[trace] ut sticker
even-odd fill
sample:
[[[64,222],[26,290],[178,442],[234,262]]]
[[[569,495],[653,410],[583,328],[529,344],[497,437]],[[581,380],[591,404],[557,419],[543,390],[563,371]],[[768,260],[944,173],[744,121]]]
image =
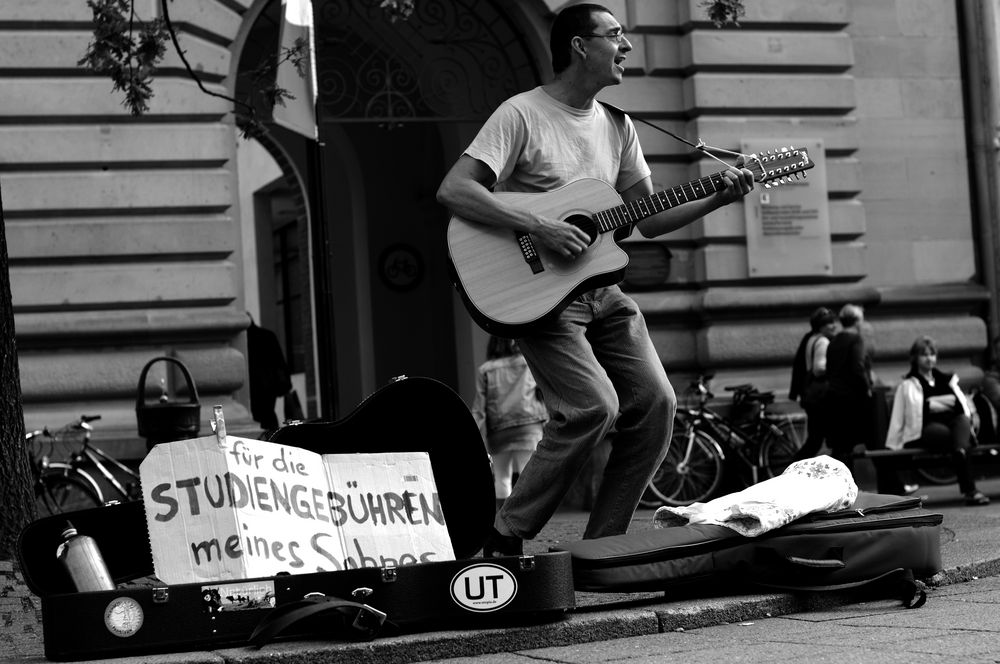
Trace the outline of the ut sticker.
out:
[[[451,583],[451,595],[453,600],[464,609],[475,612],[489,612],[499,610],[511,602],[517,594],[518,586],[516,578],[505,568],[492,564],[476,564],[465,568],[454,576]]]

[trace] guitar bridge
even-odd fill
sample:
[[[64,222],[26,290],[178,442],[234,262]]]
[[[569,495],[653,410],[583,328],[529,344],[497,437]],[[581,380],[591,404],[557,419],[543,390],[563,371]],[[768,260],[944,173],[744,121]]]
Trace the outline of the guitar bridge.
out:
[[[528,233],[516,232],[517,241],[525,261],[531,269],[533,274],[537,274],[544,270],[540,257],[536,250],[532,239]]]

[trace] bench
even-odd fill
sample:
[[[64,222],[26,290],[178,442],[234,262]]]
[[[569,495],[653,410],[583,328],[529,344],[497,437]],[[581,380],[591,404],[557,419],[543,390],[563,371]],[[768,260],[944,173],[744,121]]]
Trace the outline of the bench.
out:
[[[915,470],[927,480],[939,484],[948,484],[957,481],[952,468],[951,454],[943,450],[930,450],[919,448],[906,448],[895,450],[882,447],[855,451],[851,456],[855,461],[862,460],[890,462],[895,469],[908,470]],[[878,439],[884,441],[888,430],[895,388],[879,385],[874,388],[875,396],[875,423],[878,434]],[[1000,464],[1000,443],[996,444],[977,444],[968,450],[970,465],[974,473],[977,467]],[[989,436],[981,440],[997,441],[996,426],[995,421],[987,431],[976,431],[977,435]],[[973,392],[967,395],[971,406],[975,405],[976,385]],[[989,408],[992,413],[992,406],[982,405]],[[991,420],[997,419],[995,412]]]
[[[912,469],[920,471],[924,478],[937,483],[944,484],[955,482],[956,478],[951,468],[951,457],[950,452],[917,448],[906,448],[895,450],[884,448],[858,450],[852,455],[855,460],[869,460],[875,463],[882,461],[892,461],[892,465],[897,469]],[[1000,463],[1000,444],[989,445],[978,445],[969,449],[970,465],[974,470],[978,467]]]

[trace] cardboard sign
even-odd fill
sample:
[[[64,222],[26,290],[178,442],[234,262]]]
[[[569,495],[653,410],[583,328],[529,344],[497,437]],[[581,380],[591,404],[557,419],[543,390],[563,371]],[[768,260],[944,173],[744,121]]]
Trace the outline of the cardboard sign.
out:
[[[272,576],[282,572],[301,573],[455,560],[427,452],[321,455],[294,447],[228,435],[222,447],[214,435],[155,446],[140,465],[140,476],[155,572],[159,579],[171,584]]]

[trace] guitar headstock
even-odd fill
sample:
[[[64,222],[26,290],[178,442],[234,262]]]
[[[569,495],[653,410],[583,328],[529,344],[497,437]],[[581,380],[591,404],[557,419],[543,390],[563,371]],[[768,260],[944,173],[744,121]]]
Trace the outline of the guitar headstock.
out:
[[[753,173],[754,181],[764,184],[764,188],[769,188],[798,179],[806,177],[804,172],[814,166],[806,150],[801,148],[787,147],[773,150],[769,150],[765,153],[756,153],[744,156],[744,167],[748,169]]]

